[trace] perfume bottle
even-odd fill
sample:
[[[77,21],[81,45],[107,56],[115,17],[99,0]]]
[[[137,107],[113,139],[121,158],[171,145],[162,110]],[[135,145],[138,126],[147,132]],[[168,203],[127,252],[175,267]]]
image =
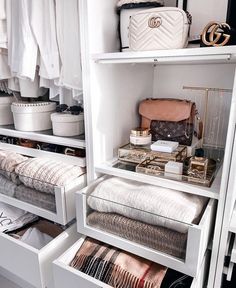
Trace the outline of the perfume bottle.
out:
[[[206,179],[207,174],[208,162],[208,158],[203,157],[199,157],[195,156],[190,158],[190,163],[189,168],[187,172],[189,176],[191,176],[195,178]]]

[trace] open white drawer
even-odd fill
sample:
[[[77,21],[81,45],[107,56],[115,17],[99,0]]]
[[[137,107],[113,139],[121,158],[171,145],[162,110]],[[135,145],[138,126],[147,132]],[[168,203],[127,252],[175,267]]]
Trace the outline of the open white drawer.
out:
[[[86,237],[82,236],[76,243],[59,258],[53,262],[53,271],[55,284],[55,288],[79,288],[77,287],[86,288],[99,288],[103,287],[106,288],[110,288],[112,287],[86,274],[79,271],[74,268],[69,266],[70,263],[73,259],[76,253],[82,245]]]
[[[54,288],[54,285],[52,273],[52,261],[56,259],[60,255],[74,243],[78,240],[78,235],[76,231],[76,226],[74,223],[72,226],[63,232],[55,238],[48,244],[40,250],[34,248],[10,236],[0,232],[0,267],[5,270],[16,276],[16,278],[22,279],[31,286],[35,288]]]
[[[87,180],[86,174],[83,174],[68,185],[64,187],[54,187],[55,203],[56,211],[50,211],[46,209],[37,206],[37,203],[33,204],[25,202],[16,198],[0,193],[0,201],[16,207],[27,211],[49,220],[56,222],[60,224],[65,225],[75,218],[76,214],[75,201],[75,192],[81,189],[86,186]]]
[[[87,225],[86,220],[87,215],[91,212],[91,208],[88,207],[87,202],[87,197],[101,181],[107,179],[107,176],[103,176],[95,181],[85,188],[76,193],[76,197],[77,219],[79,219],[77,225],[79,233],[86,235],[119,248],[168,267],[188,275],[194,277],[198,274],[199,268],[202,262],[210,239],[212,234],[213,225],[215,217],[215,207],[216,205],[215,200],[211,199],[208,203],[198,225],[191,224],[188,228],[187,241],[185,259],[181,259],[164,253],[123,238]]]
[[[70,248],[61,256],[53,262],[53,271],[55,284],[55,288],[79,288],[77,287],[86,288],[112,288],[112,287],[74,268],[69,266],[75,255],[82,245],[86,237],[81,235],[81,238]],[[207,252],[201,264],[201,268],[197,276],[193,280],[192,284],[190,288],[198,288],[203,287],[204,280],[206,275],[207,267],[207,257],[208,259]]]

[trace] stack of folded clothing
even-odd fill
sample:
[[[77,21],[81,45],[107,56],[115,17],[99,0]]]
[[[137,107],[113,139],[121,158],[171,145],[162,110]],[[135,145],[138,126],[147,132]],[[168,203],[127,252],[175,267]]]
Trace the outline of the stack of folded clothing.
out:
[[[44,158],[29,158],[10,151],[4,151],[0,150],[0,193],[16,198],[20,200],[54,212],[56,211],[55,192],[55,187],[63,187],[71,183],[71,182],[85,173],[85,169],[78,166],[70,165]]]
[[[45,158],[32,158],[18,165],[15,170],[16,174],[18,175],[21,182],[26,186],[37,190],[42,192],[54,194],[54,190],[55,186],[63,187],[70,183],[70,182],[74,180],[85,173],[85,169],[78,166],[65,164],[63,162],[53,161],[49,159]]]
[[[158,264],[123,251],[90,238],[86,238],[84,242],[74,257],[70,264],[70,266],[113,287],[132,288],[142,287],[143,288],[155,288],[180,287],[191,287],[192,278]]]
[[[15,183],[15,184],[19,184],[19,180],[17,174],[16,176],[15,170],[17,166],[18,165],[22,163],[28,159],[28,157],[23,156],[17,153],[9,151],[0,151],[0,174],[4,176],[8,179]]]
[[[88,197],[87,203],[94,211],[87,216],[87,223],[91,226],[101,229],[127,239],[144,245],[179,258],[185,258],[187,235],[189,225],[198,221],[205,206],[208,200],[207,198],[189,194],[178,191],[119,178],[115,177],[111,177],[101,182]]]

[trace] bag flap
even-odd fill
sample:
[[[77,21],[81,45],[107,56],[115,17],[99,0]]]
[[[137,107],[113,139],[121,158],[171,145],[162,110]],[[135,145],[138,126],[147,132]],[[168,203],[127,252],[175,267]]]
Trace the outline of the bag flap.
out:
[[[186,121],[175,122],[171,122],[159,121],[154,120],[152,121],[151,122],[151,127],[150,125],[151,134],[154,134],[159,136],[159,138],[165,139],[169,138],[186,137],[187,137],[193,133],[193,124],[186,123]]]
[[[139,113],[144,117],[151,120],[167,121],[171,121],[176,122],[188,119],[190,118],[192,109],[194,103],[191,102],[186,100],[170,99],[149,99],[142,101],[139,106]]]

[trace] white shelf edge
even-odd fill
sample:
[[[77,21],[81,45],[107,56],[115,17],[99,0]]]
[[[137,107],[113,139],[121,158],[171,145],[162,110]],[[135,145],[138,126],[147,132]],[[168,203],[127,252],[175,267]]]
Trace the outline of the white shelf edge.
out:
[[[85,148],[86,144],[84,139],[84,135],[78,136],[76,138],[70,137],[61,137],[53,135],[51,130],[35,132],[27,132],[15,130],[13,125],[9,125],[5,126],[0,126],[0,135],[6,135],[4,136],[14,137],[33,140],[36,141],[55,144],[64,146],[68,146],[76,148]]]
[[[132,52],[120,52],[110,53],[92,54],[92,60],[96,62],[101,64],[122,63],[141,63],[164,64],[169,64],[185,62],[190,63],[199,63],[199,64],[208,62],[209,63],[230,63],[236,61],[236,46],[226,46],[224,47],[209,47],[205,48],[201,47],[193,48],[175,49],[152,51]]]
[[[171,189],[179,190],[188,193],[206,197],[214,199],[218,199],[219,195],[221,179],[222,171],[222,166],[219,170],[211,186],[212,187],[207,187],[190,184],[185,182],[177,181],[159,177],[157,177],[140,173],[134,172],[112,167],[114,160],[95,166],[95,171],[99,173],[116,176],[137,181],[144,183],[160,186]]]
[[[61,154],[37,149],[24,147],[12,144],[4,143],[0,143],[0,149],[11,151],[25,155],[33,157],[40,157],[49,158],[52,160],[59,161],[73,165],[81,166],[82,167],[86,167],[86,158],[84,157],[78,157]]]
[[[233,233],[236,233],[236,205],[235,205],[233,210],[231,218],[229,227],[229,231]]]

